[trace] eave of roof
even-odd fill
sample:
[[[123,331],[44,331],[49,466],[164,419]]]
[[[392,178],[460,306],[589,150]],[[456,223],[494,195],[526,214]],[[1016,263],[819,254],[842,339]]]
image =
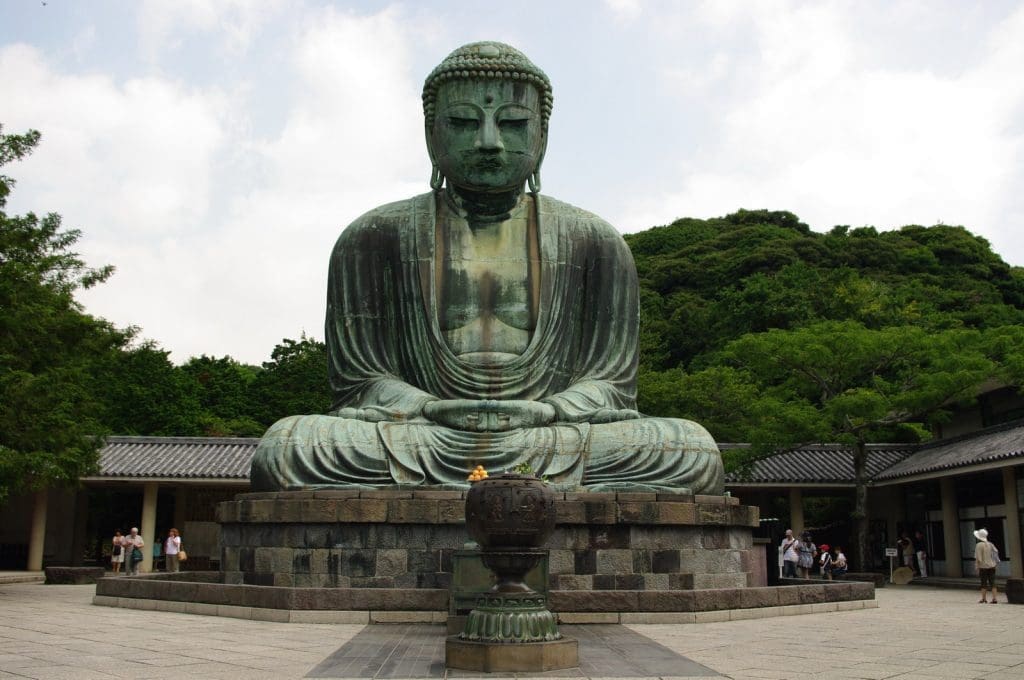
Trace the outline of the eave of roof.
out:
[[[151,437],[112,436],[107,438],[100,454],[98,473],[85,481],[108,481],[116,479],[129,479],[133,481],[174,480],[191,480],[197,482],[214,479],[248,481],[250,462],[260,439],[254,438]]]
[[[855,480],[852,449],[843,445],[828,444],[824,445],[810,445],[757,460],[743,473],[732,472],[726,475],[726,485],[735,487],[752,486],[766,487],[777,486],[854,486]],[[871,478],[912,454],[917,446],[905,444],[869,444],[867,448],[868,454],[867,469],[868,477]],[[718,445],[723,451],[746,448],[750,445],[725,443]]]
[[[875,480],[878,484],[902,483],[913,480],[935,477],[952,470],[981,470],[1002,467],[1015,464],[1024,457],[1024,421],[1015,421],[1010,423],[948,439],[940,440],[923,445],[912,455],[880,473]]]

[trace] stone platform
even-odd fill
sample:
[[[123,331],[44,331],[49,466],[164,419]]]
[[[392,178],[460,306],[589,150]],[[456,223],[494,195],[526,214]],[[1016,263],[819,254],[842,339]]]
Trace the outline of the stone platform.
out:
[[[218,506],[222,545],[221,564],[223,583],[306,588],[390,588],[447,589],[451,586],[452,558],[468,541],[464,520],[465,492],[417,490],[357,491],[334,490],[243,494]],[[557,527],[549,543],[550,591],[659,591],[740,588],[763,584],[763,551],[754,548],[751,535],[759,520],[757,508],[743,505],[729,496],[685,496],[648,493],[561,493],[556,499]]]
[[[468,537],[464,522],[464,492],[415,490],[363,491],[246,493],[217,507],[222,537],[221,572],[189,572],[100,579],[94,604],[284,622],[321,623],[445,623],[461,614],[459,595],[490,586],[487,582],[453,583],[453,565],[463,565]],[[563,493],[556,499],[557,527],[548,544],[549,582],[530,585],[548,595],[549,607],[561,623],[695,623],[875,607],[872,583],[807,582],[781,587],[763,587],[764,550],[752,542],[752,529],[758,525],[758,511],[726,496],[686,496],[639,493]]]

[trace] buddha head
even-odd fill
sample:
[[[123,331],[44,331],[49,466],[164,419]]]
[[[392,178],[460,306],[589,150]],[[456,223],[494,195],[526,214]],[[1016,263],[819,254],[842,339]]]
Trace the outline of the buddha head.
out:
[[[497,193],[518,192],[528,181],[532,192],[540,189],[539,172],[546,148],[548,123],[553,101],[550,83],[546,75],[516,49],[506,44],[494,42],[479,42],[463,46],[451,53],[427,78],[423,90],[426,141],[433,168],[431,186],[438,190],[445,181],[456,191],[479,193]]]

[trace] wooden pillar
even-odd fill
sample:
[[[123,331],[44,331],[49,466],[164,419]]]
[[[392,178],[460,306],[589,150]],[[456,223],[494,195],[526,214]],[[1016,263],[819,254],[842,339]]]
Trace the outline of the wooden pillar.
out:
[[[184,527],[186,515],[186,508],[188,489],[180,484],[175,489],[175,494],[173,520],[173,526],[178,529],[179,533],[183,533],[185,531]]]
[[[156,541],[156,510],[159,485],[154,482],[144,483],[143,505],[140,532],[146,544],[143,553],[143,559],[139,572],[146,573],[151,572],[153,568],[153,546]]]
[[[958,509],[956,501],[954,482],[951,477],[944,477],[940,479],[944,537],[944,543],[946,558],[946,567],[944,576],[958,578],[963,576]]]
[[[41,571],[43,567],[43,561],[46,531],[48,500],[48,492],[45,488],[35,492],[31,527],[30,531],[27,566],[27,571]]]
[[[789,494],[790,516],[790,527],[793,531],[795,536],[799,537],[805,526],[804,510],[802,500],[802,492],[800,488],[791,488]]]
[[[1022,560],[1020,516],[1019,510],[1015,470],[1012,466],[1002,469],[1004,493],[1004,502],[1006,513],[1006,527],[1005,546],[999,546],[1010,561],[1011,578],[1024,578],[1024,564]]]

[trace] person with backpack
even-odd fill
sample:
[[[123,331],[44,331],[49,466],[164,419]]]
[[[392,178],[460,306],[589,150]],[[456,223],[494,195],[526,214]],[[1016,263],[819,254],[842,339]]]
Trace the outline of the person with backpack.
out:
[[[794,535],[792,529],[787,529],[785,535],[781,543],[781,547],[784,563],[783,578],[797,578],[797,566],[799,559],[799,542]]]
[[[986,589],[991,590],[991,604],[997,604],[997,591],[995,583],[995,571],[1000,561],[997,548],[988,539],[988,533],[986,529],[982,528],[972,532],[978,541],[975,551],[975,561],[981,585],[981,598],[978,603],[986,603]]]

